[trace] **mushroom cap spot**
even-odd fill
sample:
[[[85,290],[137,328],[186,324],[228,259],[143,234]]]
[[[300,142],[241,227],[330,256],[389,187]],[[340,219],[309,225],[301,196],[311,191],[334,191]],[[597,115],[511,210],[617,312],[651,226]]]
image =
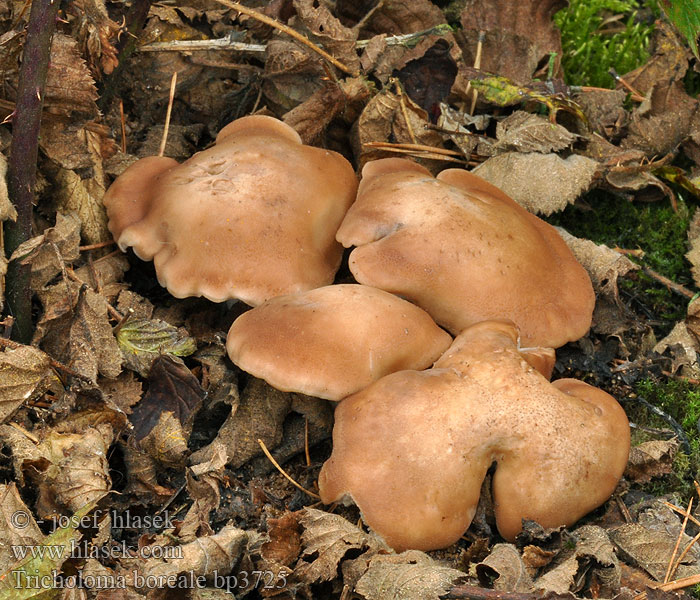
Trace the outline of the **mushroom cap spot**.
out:
[[[358,282],[380,288],[404,297],[425,309],[437,322],[454,334],[481,320],[507,318],[519,324],[523,345],[557,347],[583,336],[590,327],[595,298],[590,278],[553,227],[526,211],[497,188],[465,170],[449,169],[435,178],[407,159],[383,159],[365,164],[357,199],[346,215],[336,237],[345,247],[356,246],[349,258],[350,269]]]
[[[481,485],[489,467],[496,462],[493,486],[495,513],[500,534],[511,541],[520,530],[522,519],[532,519],[547,527],[570,525],[610,497],[625,467],[629,450],[629,425],[623,409],[607,393],[571,379],[551,384],[526,362],[516,346],[517,332],[512,322],[486,321],[467,328],[430,370],[395,372],[342,401],[336,409],[332,454],[319,475],[320,494],[325,503],[351,498],[359,507],[366,523],[397,551],[410,548],[428,550],[445,547],[457,541],[468,527],[476,511]]]
[[[381,290],[354,284],[344,284],[318,288],[304,293],[274,298],[240,316],[233,324],[228,334],[227,350],[231,360],[243,370],[266,381],[279,390],[296,392],[331,400],[340,400],[389,373],[405,369],[423,369],[429,367],[451,343],[451,336],[436,325],[427,313],[408,302]]]
[[[303,291],[331,283],[342,258],[342,248],[335,240],[335,233],[354,197],[358,183],[350,162],[337,153],[301,144],[298,134],[286,124],[270,117],[252,116],[237,120],[222,129],[214,146],[193,156],[180,165],[171,159],[158,174],[139,181],[140,173],[155,161],[163,168],[165,163],[153,156],[133,164],[112,186],[106,195],[111,227],[120,248],[132,247],[141,259],[154,261],[159,282],[175,297],[203,296],[215,302],[236,298],[254,306],[276,295]],[[139,209],[124,217],[121,208],[135,202]]]

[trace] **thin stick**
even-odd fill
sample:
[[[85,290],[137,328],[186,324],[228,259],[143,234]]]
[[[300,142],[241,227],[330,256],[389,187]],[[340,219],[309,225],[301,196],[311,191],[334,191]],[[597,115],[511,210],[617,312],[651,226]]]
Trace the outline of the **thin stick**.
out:
[[[354,77],[359,75],[359,73],[349,68],[301,34],[293,29],[257,11],[230,0],[215,0],[219,3],[281,31],[298,41],[320,55],[329,62],[345,73]]]
[[[700,539],[700,533],[698,533],[689,543],[682,552],[676,560],[670,575],[673,576],[679,567],[683,560],[687,554],[692,548]]]
[[[169,97],[169,101],[167,109],[163,134],[158,156],[163,156],[165,151],[171,116],[173,103],[174,103],[175,92],[177,81],[177,71],[174,71],[171,80]]]
[[[681,529],[679,532],[674,549],[667,568],[663,583],[667,583],[670,579],[678,550],[680,546],[681,540],[686,529],[689,517],[690,516],[693,503],[693,498],[691,498],[688,505],[682,525]]]
[[[82,246],[78,248],[80,252],[98,249],[110,246],[117,243],[113,240],[102,242],[94,244]]]
[[[663,501],[663,504],[675,512],[679,514],[684,516],[689,513],[684,511],[678,507],[666,501]],[[696,525],[700,527],[700,521],[691,514],[688,519]]]
[[[485,38],[485,32],[479,31],[478,37],[477,48],[474,64],[474,68],[479,69],[481,68],[482,51],[483,47],[483,42]],[[478,97],[478,93],[475,88],[473,90],[472,99],[469,114],[473,115]],[[468,89],[470,86],[468,84]]]
[[[274,458],[268,450],[264,442],[260,438],[257,441],[266,456],[279,472],[291,483],[300,490],[305,493],[309,496],[318,500],[320,500],[320,496],[306,489],[289,476],[282,468]]]
[[[644,266],[642,268],[644,273],[666,286],[669,290],[687,298],[692,299],[695,295],[694,293],[680,284],[676,283],[648,267]]]
[[[311,463],[309,447],[309,430],[308,417],[305,417],[305,456],[307,467],[311,467]]]
[[[35,444],[39,444],[41,442],[37,437],[20,425],[14,422],[9,422],[8,424],[19,431]]]
[[[473,163],[460,159],[433,152],[421,152],[421,151],[398,148],[387,147],[382,149],[387,152],[399,153],[400,154],[405,154],[419,158],[444,161],[449,162],[454,162],[462,164],[471,164]]]
[[[371,148],[394,149],[402,149],[422,151],[459,157],[464,155],[459,152],[447,149],[418,144],[404,143],[378,142],[367,142],[362,145]]]
[[[612,89],[604,88],[589,86],[571,86],[571,90],[575,92],[577,91],[588,92],[598,91],[607,92],[612,92],[617,91]],[[630,99],[634,101],[641,102],[645,99],[643,96],[636,94],[638,93],[630,92]]]
[[[121,98],[119,101],[120,118],[121,128],[121,149],[122,153],[126,153],[127,148],[126,141],[126,134],[125,115],[124,110],[123,101]]]

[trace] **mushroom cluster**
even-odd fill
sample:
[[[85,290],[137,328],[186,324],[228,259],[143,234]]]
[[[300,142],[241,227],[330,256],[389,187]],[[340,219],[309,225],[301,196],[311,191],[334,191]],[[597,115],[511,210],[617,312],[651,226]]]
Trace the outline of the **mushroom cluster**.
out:
[[[626,464],[629,447],[628,419],[614,398],[574,379],[549,382],[555,359],[554,348],[581,337],[590,327],[595,299],[590,279],[556,231],[490,184],[462,169],[448,169],[436,177],[409,159],[382,159],[365,164],[359,188],[351,165],[339,154],[303,145],[293,129],[271,117],[251,116],[232,122],[219,133],[215,145],[180,164],[163,157],[142,158],[115,181],[105,196],[110,229],[122,250],[131,246],[139,257],[154,260],[159,281],[176,297],[201,296],[217,301],[237,298],[254,307],[232,323],[226,349],[235,365],[279,389],[337,401],[332,455],[322,468],[318,484],[324,502],[354,500],[369,525],[395,548],[435,549],[454,543],[470,525],[487,470],[495,464],[493,491],[497,524],[502,536],[512,540],[526,517],[547,526],[569,525],[603,502],[612,492]],[[332,285],[344,247],[354,246],[348,265],[358,284]]]

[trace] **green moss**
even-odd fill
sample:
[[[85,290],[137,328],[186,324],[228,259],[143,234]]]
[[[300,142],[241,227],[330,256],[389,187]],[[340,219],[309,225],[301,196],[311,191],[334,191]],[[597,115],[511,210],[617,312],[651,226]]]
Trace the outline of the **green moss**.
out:
[[[674,459],[673,472],[663,479],[652,482],[650,492],[657,494],[676,492],[683,497],[688,497],[694,493],[693,480],[698,478],[700,467],[700,435],[698,431],[697,424],[700,419],[700,388],[684,381],[672,380],[661,382],[646,378],[636,384],[635,391],[637,395],[658,408],[671,417],[681,426],[690,444],[690,453],[681,449]],[[639,403],[629,403],[626,407],[630,419],[642,428],[669,429],[668,423],[661,417]],[[643,429],[637,431],[632,439],[634,444],[645,440]]]
[[[690,267],[684,256],[687,251],[687,231],[691,211],[680,198],[676,214],[668,202],[662,201],[651,203],[633,203],[601,191],[593,191],[583,199],[590,211],[573,205],[549,221],[562,226],[574,235],[613,247],[644,251],[643,259],[637,261],[675,282],[682,285],[693,286]],[[651,277],[639,271],[634,277],[620,281],[620,288],[627,296],[636,298],[654,317],[671,325],[684,316],[687,302]]]
[[[566,80],[570,85],[582,85],[613,88],[615,81],[608,71],[612,68],[622,75],[645,63],[649,56],[647,48],[653,25],[637,18],[642,5],[634,0],[571,0],[569,6],[555,14],[555,21],[562,32],[562,43],[563,51],[562,62]],[[648,2],[647,6],[658,16],[658,7],[656,2]]]

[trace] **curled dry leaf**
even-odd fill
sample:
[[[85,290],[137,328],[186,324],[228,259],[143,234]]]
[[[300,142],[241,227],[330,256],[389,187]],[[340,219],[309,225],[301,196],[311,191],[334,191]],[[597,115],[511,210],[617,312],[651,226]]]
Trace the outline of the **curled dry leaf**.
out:
[[[5,348],[0,354],[0,422],[4,422],[26,401],[43,393],[47,388],[49,384],[48,380],[52,373],[49,356],[36,348],[29,346],[19,346],[15,348]]]
[[[530,212],[547,215],[562,210],[592,187],[600,165],[594,160],[575,154],[563,159],[555,154],[523,153],[508,152],[491,158],[475,168],[473,172],[501,189]]]
[[[700,288],[700,210],[696,210],[691,220],[688,230],[688,235],[690,250],[685,256],[691,265],[691,271],[695,285]]]
[[[21,244],[12,255],[11,260],[21,259],[23,264],[30,264],[32,269],[31,286],[33,291],[37,291],[60,273],[64,271],[66,264],[76,260],[79,256],[80,232],[80,218],[74,213],[65,214],[56,212],[56,225],[48,229],[41,235],[35,237]]]
[[[104,424],[85,428],[81,433],[60,433],[52,430],[42,441],[37,448],[33,459],[24,460],[22,467],[27,475],[31,475],[39,495],[36,510],[43,517],[55,513],[61,514],[67,509],[73,512],[77,510],[87,502],[96,502],[107,494],[111,487],[107,452],[114,438],[114,432],[110,425]]]
[[[183,467],[188,454],[188,435],[185,429],[176,416],[170,410],[158,414],[158,420],[150,431],[143,437],[138,440],[140,449],[144,451],[148,456],[160,466],[178,468]]]
[[[534,584],[535,588],[558,594],[565,594],[569,592],[580,592],[584,573],[589,577],[595,577],[601,586],[601,597],[612,597],[620,588],[620,568],[614,547],[605,530],[597,526],[585,525],[574,531],[571,538],[575,545],[573,549],[565,547],[554,560],[545,574],[536,579]]]
[[[575,98],[586,118],[592,131],[596,132],[609,140],[616,140],[622,133],[629,120],[629,112],[624,108],[623,104],[628,94],[627,90],[596,90],[578,93]]]
[[[257,440],[261,439],[269,449],[275,448],[282,440],[284,420],[291,410],[292,394],[276,390],[262,380],[251,378],[239,398],[230,398],[233,402],[231,412],[219,431],[214,442],[193,455],[193,461],[198,462],[209,459],[215,444],[222,444],[229,456],[229,464],[234,468],[238,468],[255,456],[262,452]]]
[[[671,473],[673,466],[673,460],[680,445],[676,438],[669,440],[653,440],[644,442],[631,448],[629,461],[624,476],[629,480],[636,483],[645,483],[655,478]]]
[[[302,535],[303,555],[296,567],[294,573],[297,578],[308,583],[313,583],[321,581],[329,581],[336,578],[338,567],[348,551],[365,551],[374,553],[385,546],[372,534],[366,533],[340,516],[310,508],[304,508],[301,514],[300,522],[304,529]],[[310,558],[311,562],[306,561]]]
[[[181,558],[169,561],[152,558],[145,561],[137,568],[146,576],[167,578],[169,576],[185,573],[191,576],[210,576],[216,573],[220,575],[229,574],[239,560],[246,547],[248,540],[248,534],[243,530],[231,525],[227,525],[214,535],[201,537],[181,547]]]
[[[92,71],[98,74],[101,72],[109,76],[118,65],[117,50],[115,46],[122,29],[121,25],[110,19],[105,4],[104,0],[80,0],[77,4],[82,10],[80,16],[78,38],[87,55],[90,59]]]
[[[619,304],[618,278],[640,268],[624,255],[603,244],[597,244],[591,241],[573,236],[560,227],[556,229],[574,254],[576,258],[587,271],[591,279],[596,295],[602,295]]]
[[[373,142],[416,143],[439,148],[443,146],[442,137],[436,132],[428,128],[429,122],[427,113],[404,94],[400,96],[386,89],[370,100],[357,121],[351,141],[360,168],[368,161],[389,156],[395,156],[384,151],[365,147],[366,143]],[[436,166],[435,161],[425,161],[426,166]]]
[[[126,360],[126,366],[143,376],[147,376],[156,357],[163,355],[170,355],[182,357],[190,355],[196,351],[196,341],[182,328],[177,328],[164,321],[157,319],[145,319],[131,318],[122,324],[117,331],[116,338]]]
[[[367,600],[400,600],[406,598],[419,598],[423,600],[439,600],[455,585],[466,580],[468,574],[443,565],[419,551],[408,551],[397,555],[375,555],[370,561],[368,570],[357,583],[355,590]]]
[[[559,71],[559,64],[562,53],[560,33],[552,21],[553,14],[566,5],[563,0],[505,0],[497,3],[486,0],[467,0],[460,16],[464,38],[463,49],[465,65],[474,65],[478,38],[481,31],[485,34],[482,50],[481,69],[505,76],[520,84],[525,84],[532,80],[536,70],[554,53],[554,75]]]
[[[302,547],[301,540],[301,534],[302,528],[299,521],[300,517],[299,513],[285,512],[280,518],[267,520],[268,528],[268,540],[262,545],[261,550],[262,555],[265,560],[279,565],[290,566],[296,561],[299,556]]]
[[[489,555],[476,566],[476,572],[482,584],[487,585],[492,582],[493,588],[498,591],[517,592],[530,592],[533,588],[532,579],[518,549],[512,544],[501,543],[494,545]]]
[[[497,124],[496,135],[498,141],[493,148],[499,153],[506,151],[515,151],[524,153],[535,152],[545,154],[570,147],[579,136],[571,133],[564,127],[558,124],[552,123],[544,117],[522,111],[517,111]]]
[[[181,425],[188,423],[206,395],[199,382],[181,360],[163,354],[154,360],[148,378],[148,390],[139,404],[134,407],[130,420],[134,427],[134,436],[137,441],[142,440],[156,425],[159,421],[163,412],[170,412],[175,416]]]
[[[683,375],[696,378],[700,375],[700,366],[698,362],[699,352],[697,334],[693,335],[685,321],[679,321],[673,328],[670,333],[661,340],[654,346],[653,351],[662,354],[668,351],[672,360],[671,371],[675,373],[680,369]]]

